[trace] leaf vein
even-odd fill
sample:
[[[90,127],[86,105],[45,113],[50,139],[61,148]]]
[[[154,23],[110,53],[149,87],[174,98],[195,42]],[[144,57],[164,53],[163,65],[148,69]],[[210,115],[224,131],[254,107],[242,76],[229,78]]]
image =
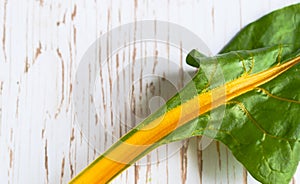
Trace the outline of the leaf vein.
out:
[[[277,96],[272,94],[267,90],[263,88],[259,87],[256,88],[256,89],[263,92],[264,93],[268,96],[275,99],[282,101],[287,101],[285,102],[300,104],[300,101],[290,99],[282,97]]]
[[[230,104],[235,104],[239,106],[241,110],[245,113],[250,121],[264,134],[272,138],[280,140],[293,142],[297,142],[300,140],[296,139],[289,139],[281,137],[276,136],[271,134],[264,129],[264,128],[260,126],[258,122],[255,120],[247,109],[244,104],[238,101],[231,101],[227,103]]]

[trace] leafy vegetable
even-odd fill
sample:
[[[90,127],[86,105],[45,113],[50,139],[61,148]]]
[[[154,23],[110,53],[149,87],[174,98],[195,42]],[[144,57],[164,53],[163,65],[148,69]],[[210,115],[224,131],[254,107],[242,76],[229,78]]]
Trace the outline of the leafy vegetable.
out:
[[[237,34],[222,50],[219,55],[212,57],[206,57],[195,50],[190,53],[187,58],[187,63],[200,68],[192,81],[180,92],[172,98],[162,107],[123,137],[104,154],[97,159],[79,175],[70,182],[73,183],[106,183],[138,159],[159,145],[199,135],[204,135],[220,141],[227,145],[234,155],[247,169],[255,178],[263,183],[288,183],[293,175],[300,159],[300,75],[300,49],[300,3],[276,11],[250,24]],[[221,110],[225,109],[224,115]]]
[[[240,138],[247,139],[248,144],[233,148],[234,141],[225,141],[234,131],[226,129],[227,132],[231,132],[231,134],[224,137],[216,138],[228,146],[232,151],[235,156],[247,169],[255,178],[263,183],[288,183],[296,170],[300,157],[300,114],[299,116],[300,108],[300,66],[298,65],[268,83],[252,91],[233,100],[236,104],[227,105],[226,110],[226,114],[221,129],[228,123],[232,123],[227,126],[233,126],[234,122],[238,122],[239,126],[245,123],[255,122],[257,127],[253,129],[242,130],[247,126],[240,127],[241,133],[250,133],[251,135],[244,135]],[[278,44],[289,44],[289,51],[280,55],[279,59],[283,60],[294,57],[300,50],[300,5],[298,4],[274,12],[250,24],[241,31],[222,49],[220,53],[224,53],[236,50],[247,50],[270,46]],[[197,51],[193,51],[188,58],[187,62],[192,65],[198,67],[192,62],[199,62],[199,58]],[[267,63],[266,59],[256,59],[259,63],[263,64]],[[253,138],[258,134],[263,135],[263,140]],[[241,117],[237,112],[246,110]],[[245,119],[245,115],[250,117]]]

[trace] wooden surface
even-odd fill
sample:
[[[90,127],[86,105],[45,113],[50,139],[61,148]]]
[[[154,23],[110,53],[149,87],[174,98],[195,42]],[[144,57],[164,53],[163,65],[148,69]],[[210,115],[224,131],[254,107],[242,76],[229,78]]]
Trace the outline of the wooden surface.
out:
[[[130,86],[129,107],[114,100],[111,94],[128,97],[123,92],[127,86],[123,79],[123,86],[117,82],[124,78],[119,71],[131,62],[146,62],[137,58],[145,56],[153,56],[179,62],[175,65],[184,68],[184,53],[180,46],[172,48],[160,43],[136,44],[125,46],[116,53],[111,54],[111,63],[106,68],[107,72],[101,72],[96,81],[94,89],[95,96],[86,101],[73,98],[76,71],[85,52],[94,41],[112,28],[131,22],[143,20],[155,20],[168,21],[182,26],[194,33],[204,41],[213,54],[217,53],[241,27],[271,11],[298,1],[257,0],[251,1],[243,0],[217,1],[201,0],[155,1],[151,2],[145,1],[53,1],[42,0],[26,1],[0,0],[0,167],[0,183],[66,183],[77,174],[118,138],[153,110],[163,103],[163,99],[158,97],[168,98],[179,88],[183,86],[186,78],[182,70],[172,68],[170,63],[164,64],[154,62],[153,66],[142,65],[139,72],[125,73],[132,80],[137,78],[133,75],[139,75],[143,80],[132,81],[134,88]],[[193,138],[182,143],[173,143],[154,151],[115,179],[112,183],[204,183],[257,183],[234,158],[230,152],[221,143],[211,142],[203,151],[199,145],[200,138]],[[84,110],[87,115],[86,122],[78,122],[77,110],[73,105],[75,100],[84,104],[94,102],[96,111]],[[165,77],[153,79],[144,77],[146,67],[151,67],[153,73],[160,72]],[[300,168],[291,183],[300,183]],[[174,88],[164,78],[176,79]],[[117,115],[111,108],[119,106]],[[90,74],[99,74],[91,68]]]

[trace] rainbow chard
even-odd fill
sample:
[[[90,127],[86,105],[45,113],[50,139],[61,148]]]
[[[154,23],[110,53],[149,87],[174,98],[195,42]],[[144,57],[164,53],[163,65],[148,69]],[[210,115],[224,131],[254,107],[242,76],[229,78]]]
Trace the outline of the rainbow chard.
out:
[[[206,136],[224,143],[251,174],[254,178],[263,183],[278,183],[282,184],[289,183],[297,167],[300,157],[300,41],[300,3],[273,12],[250,24],[243,29],[227,44],[216,57],[207,57],[195,50],[191,51],[187,57],[187,63],[198,68],[198,72],[190,82],[184,88],[157,111],[151,115],[118,141],[114,145],[70,182],[72,183],[106,183],[110,181],[122,171],[143,156],[160,145],[188,138],[194,136]]]

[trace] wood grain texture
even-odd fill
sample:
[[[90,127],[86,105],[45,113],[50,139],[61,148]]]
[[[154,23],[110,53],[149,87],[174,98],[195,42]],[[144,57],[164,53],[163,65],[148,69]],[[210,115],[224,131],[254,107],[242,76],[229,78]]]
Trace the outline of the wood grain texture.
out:
[[[97,112],[87,110],[86,129],[82,130],[76,121],[76,109],[72,106],[76,71],[85,52],[96,39],[111,29],[126,23],[149,19],[168,21],[178,24],[190,30],[199,36],[215,55],[236,32],[248,23],[273,10],[297,2],[293,0],[285,1],[268,0],[264,1],[231,0],[226,2],[205,0],[147,1],[130,0],[126,1],[63,1],[31,0],[27,1],[1,0],[0,5],[0,161],[0,183],[66,183],[77,174],[122,135],[160,105],[178,89],[182,87],[187,79],[184,74],[184,53],[181,47],[177,48],[157,42],[151,43],[136,43],[126,46],[115,53],[111,53],[111,40],[107,41],[107,50],[103,51],[111,55],[110,62],[98,71],[90,67],[90,75],[97,74],[98,78],[94,88],[97,95],[88,99],[81,99],[83,104],[95,103]],[[174,143],[161,147],[145,157],[116,178],[113,183],[227,183],[257,183],[236,160],[224,145],[214,142],[205,147],[207,140],[200,141],[200,138],[193,138],[182,143]],[[117,98],[122,97],[127,90],[131,91],[129,105],[119,104],[117,114],[111,107],[115,106],[111,93],[115,94]],[[164,76],[160,78],[144,78],[147,72]],[[300,183],[300,169],[298,169],[292,183]],[[155,62],[150,65],[143,58],[153,56]],[[130,63],[132,73],[121,72]],[[167,58],[167,64],[161,64],[159,58]],[[167,82],[168,77],[175,80],[174,86]],[[180,69],[172,67],[172,61],[176,61]],[[136,67],[141,61],[144,66],[136,71]],[[126,86],[131,81],[134,86]],[[137,78],[143,78],[143,80],[133,80]]]

